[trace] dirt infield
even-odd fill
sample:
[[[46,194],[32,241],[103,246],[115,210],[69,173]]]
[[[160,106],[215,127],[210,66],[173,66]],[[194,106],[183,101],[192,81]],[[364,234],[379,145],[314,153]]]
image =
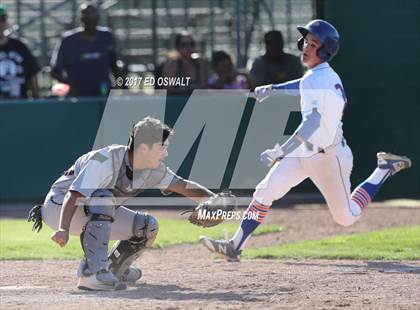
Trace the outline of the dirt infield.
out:
[[[193,309],[372,309],[420,309],[420,262],[406,261],[383,262],[379,261],[285,260],[244,260],[239,263],[229,263],[215,259],[200,245],[181,245],[147,252],[135,264],[143,270],[144,275],[137,286],[118,292],[81,292],[76,289],[75,271],[78,261],[1,261],[0,306],[4,309]],[[278,224],[285,228],[283,232],[256,237],[249,242],[249,246],[261,246],[356,232],[363,232],[382,228],[420,224],[420,208],[373,207],[368,209],[361,220],[352,227],[344,228],[333,223],[325,207],[285,209],[272,211],[265,222]],[[162,218],[175,215],[167,210],[154,213]]]

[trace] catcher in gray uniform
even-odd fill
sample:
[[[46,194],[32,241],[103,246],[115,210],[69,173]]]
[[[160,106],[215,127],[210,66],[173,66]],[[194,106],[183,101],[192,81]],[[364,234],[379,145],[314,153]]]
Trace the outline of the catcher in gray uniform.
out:
[[[78,288],[89,290],[116,290],[126,288],[126,283],[133,283],[142,277],[141,270],[130,266],[146,247],[151,247],[158,233],[158,223],[155,217],[146,213],[136,212],[121,206],[123,199],[133,197],[148,188],[158,188],[166,192],[175,192],[191,198],[200,203],[214,196],[213,192],[194,182],[183,179],[171,171],[162,161],[168,156],[167,150],[169,137],[172,133],[172,129],[155,118],[147,117],[136,124],[132,130],[128,146],[120,145],[113,145],[82,155],[52,186],[42,206],[37,206],[32,209],[28,219],[35,222],[34,227],[40,229],[43,221],[49,226],[56,230],[51,239],[63,247],[68,242],[69,234],[80,235],[84,255],[78,270]],[[108,244],[110,240],[119,240],[114,244],[108,256]]]

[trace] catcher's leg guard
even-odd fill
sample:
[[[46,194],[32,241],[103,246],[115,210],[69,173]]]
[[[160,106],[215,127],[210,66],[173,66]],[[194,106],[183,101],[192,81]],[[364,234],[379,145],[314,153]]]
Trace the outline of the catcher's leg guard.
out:
[[[128,240],[120,240],[115,243],[112,249],[109,257],[110,263],[110,269],[121,281],[133,283],[141,277],[141,270],[129,266],[142,254],[146,247],[151,247],[157,235],[159,226],[156,218],[150,215],[137,212],[134,219],[133,230],[133,237]]]
[[[115,206],[111,205],[93,205],[94,201],[88,207],[90,218],[86,224],[80,237],[88,271],[84,270],[84,275],[95,274],[102,270],[108,270],[108,246],[113,218],[115,211]],[[112,200],[112,193],[101,189],[97,194],[95,191],[95,197],[110,197]]]

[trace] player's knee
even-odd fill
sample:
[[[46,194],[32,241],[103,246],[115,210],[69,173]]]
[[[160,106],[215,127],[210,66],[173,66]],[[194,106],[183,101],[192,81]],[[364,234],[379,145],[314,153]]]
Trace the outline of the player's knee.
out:
[[[271,206],[273,202],[274,201],[279,199],[285,195],[290,189],[291,188],[283,187],[278,187],[274,186],[275,182],[271,182],[269,178],[267,178],[263,180],[256,186],[253,196],[254,200],[258,201],[259,203],[264,205],[267,206]]]
[[[147,230],[146,234],[147,238],[146,246],[149,247],[151,247],[155,240],[157,236],[159,230],[159,226],[158,222],[156,218],[150,215],[148,215],[148,221],[149,221]]]
[[[146,213],[141,213],[137,212],[134,221],[133,231],[134,237],[144,239],[146,247],[151,247],[158,233],[159,229],[159,225],[157,219],[153,216]]]
[[[115,199],[111,191],[105,189],[101,189],[94,192],[89,200],[87,207],[88,214],[91,215],[91,220],[95,220],[95,218],[100,217],[104,220],[107,218],[112,222],[114,218],[116,206],[115,208]]]
[[[159,229],[159,225],[157,220],[154,216],[148,215],[147,216],[147,222],[146,236],[148,239],[149,240],[153,239],[154,240],[157,236]]]
[[[273,201],[275,200],[275,198],[272,192],[263,188],[261,188],[257,187],[253,195],[253,199],[261,204],[265,205],[266,206],[271,206]]]

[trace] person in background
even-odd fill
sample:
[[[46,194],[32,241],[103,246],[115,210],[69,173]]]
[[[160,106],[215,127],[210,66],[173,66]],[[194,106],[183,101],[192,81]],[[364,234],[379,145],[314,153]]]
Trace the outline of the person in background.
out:
[[[30,97],[35,98],[39,97],[37,74],[40,70],[40,68],[36,60],[26,45],[21,40],[7,36],[5,31],[8,27],[8,16],[6,7],[2,4],[0,4],[0,98],[9,99],[13,99],[26,98]]]
[[[210,78],[208,84],[209,88],[220,89],[250,89],[250,83],[248,75],[243,73],[238,72],[233,63],[231,56],[227,53],[223,51],[217,51],[212,54],[212,65],[215,75]]]
[[[107,96],[111,88],[110,72],[115,78],[119,77],[121,73],[117,65],[116,46],[114,35],[108,28],[98,26],[99,15],[98,8],[94,5],[89,3],[85,3],[80,6],[81,14],[81,21],[82,27],[77,28],[65,33],[53,52],[51,60],[51,76],[59,82],[70,85],[69,96]]]
[[[254,87],[264,85],[281,83],[303,77],[303,68],[299,57],[283,52],[284,43],[282,33],[276,30],[272,30],[264,34],[265,49],[266,50],[265,54],[256,58],[253,63],[251,68],[250,75],[254,85]]]
[[[178,95],[187,94],[191,94],[194,89],[205,88],[207,85],[208,73],[208,69],[205,61],[200,58],[195,49],[196,43],[192,35],[187,32],[183,32],[176,35],[175,40],[175,48],[177,53],[177,57],[171,59],[163,66],[162,75],[164,77],[171,77],[190,78],[187,86],[167,86],[168,93]]]

